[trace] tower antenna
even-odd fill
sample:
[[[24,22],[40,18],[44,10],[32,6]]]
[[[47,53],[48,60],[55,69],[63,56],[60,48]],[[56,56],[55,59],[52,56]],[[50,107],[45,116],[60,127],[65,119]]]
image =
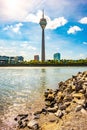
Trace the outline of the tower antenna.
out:
[[[42,18],[44,18],[44,8],[42,11]]]

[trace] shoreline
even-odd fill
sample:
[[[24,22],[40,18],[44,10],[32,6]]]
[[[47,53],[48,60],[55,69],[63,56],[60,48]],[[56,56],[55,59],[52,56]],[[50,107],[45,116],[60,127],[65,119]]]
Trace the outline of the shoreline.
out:
[[[87,71],[83,72],[78,72],[78,74],[68,79],[64,82],[60,82],[58,87],[56,90],[48,89],[44,92],[44,99],[45,99],[44,103],[45,103],[44,107],[40,108],[39,106],[40,104],[37,106],[39,107],[36,112],[33,113],[33,116],[31,120],[28,120],[29,118],[29,116],[25,117],[26,115],[16,115],[18,116],[14,120],[18,122],[18,125],[17,130],[29,130],[27,129],[36,130],[64,130],[62,129],[67,130],[87,130]],[[25,125],[25,120],[26,118],[28,122],[27,121]],[[21,116],[22,116],[22,120],[21,117]],[[39,103],[41,103],[40,101]]]
[[[0,65],[0,67],[87,67],[87,65]]]

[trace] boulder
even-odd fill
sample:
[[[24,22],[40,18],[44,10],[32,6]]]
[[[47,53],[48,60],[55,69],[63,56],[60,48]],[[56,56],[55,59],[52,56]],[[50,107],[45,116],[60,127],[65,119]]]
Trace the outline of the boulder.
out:
[[[82,109],[82,105],[78,105],[77,107],[76,105],[75,112],[81,111],[80,110]]]
[[[39,129],[39,125],[37,121],[33,120],[31,120],[27,125],[30,129],[34,130],[38,130]]]
[[[63,112],[60,110],[59,110],[55,113],[55,117],[56,116],[60,118],[63,116]]]
[[[86,110],[82,108],[81,111],[81,113],[86,115],[87,117],[87,111]]]
[[[59,106],[60,111],[61,110],[65,110],[67,106],[64,104],[60,105]]]
[[[71,95],[73,96],[72,97],[76,98],[81,99],[83,98],[83,94],[81,93],[75,93]]]
[[[52,107],[48,107],[47,110],[49,112],[53,112],[53,113],[57,111],[58,110],[58,106],[53,106],[55,107],[50,108]]]

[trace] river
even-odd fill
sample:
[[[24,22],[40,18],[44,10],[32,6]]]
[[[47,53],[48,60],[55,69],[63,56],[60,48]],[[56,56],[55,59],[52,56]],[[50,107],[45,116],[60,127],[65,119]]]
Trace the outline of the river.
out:
[[[63,81],[64,81],[69,78],[76,74],[80,71],[80,72],[87,71],[87,67],[0,67],[0,129],[3,130],[10,130],[11,127],[11,130],[12,130],[13,120],[14,118],[19,112],[28,111],[28,104],[32,103],[33,102],[37,99],[40,99],[45,90],[48,88],[56,89],[58,86],[58,82]],[[10,126],[10,128],[5,128],[5,124],[6,125]]]

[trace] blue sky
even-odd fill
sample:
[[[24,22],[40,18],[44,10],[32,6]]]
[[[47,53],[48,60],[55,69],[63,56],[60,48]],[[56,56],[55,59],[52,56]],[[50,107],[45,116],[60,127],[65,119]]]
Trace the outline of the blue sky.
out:
[[[38,54],[41,58],[41,28],[39,24],[40,19],[42,16],[42,11],[44,8],[45,12],[45,18],[47,19],[47,23],[48,23],[45,30],[45,39],[46,55],[46,59],[53,59],[53,54],[57,52],[61,53],[61,58],[64,59],[76,59],[87,58],[87,0],[36,0],[0,0],[0,55],[15,56],[23,56],[25,60],[30,60],[34,58],[34,55]]]

